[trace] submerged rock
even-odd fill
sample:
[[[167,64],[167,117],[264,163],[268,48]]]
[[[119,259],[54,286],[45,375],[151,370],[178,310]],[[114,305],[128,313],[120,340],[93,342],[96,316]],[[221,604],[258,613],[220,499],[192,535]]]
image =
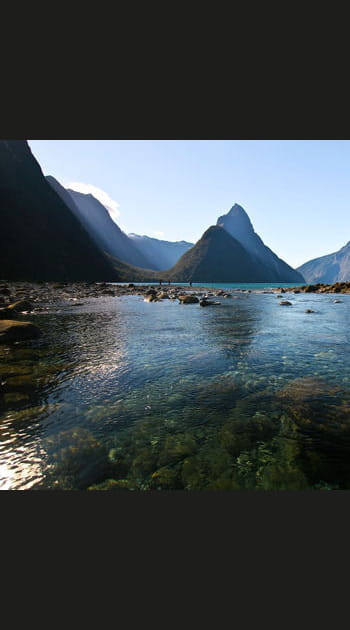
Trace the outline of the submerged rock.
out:
[[[283,305],[287,305],[285,306],[292,305],[292,303],[287,300],[283,300],[278,304]]]
[[[0,320],[0,344],[5,343],[19,341],[39,337],[42,333],[40,329],[36,326],[30,322],[22,322],[10,320]]]
[[[200,306],[204,307],[206,306],[217,305],[221,305],[221,303],[217,301],[208,300],[205,298],[204,298],[200,300]]]
[[[336,396],[343,392],[342,388],[336,384],[333,384],[322,379],[311,377],[300,377],[290,381],[282,388],[275,393],[278,398],[288,399],[295,402],[298,401],[303,401],[318,400],[324,398]]]

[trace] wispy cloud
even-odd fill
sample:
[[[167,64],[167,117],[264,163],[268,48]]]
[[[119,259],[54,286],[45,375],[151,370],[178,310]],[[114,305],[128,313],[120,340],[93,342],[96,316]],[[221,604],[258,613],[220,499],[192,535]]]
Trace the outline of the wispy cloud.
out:
[[[63,184],[67,190],[68,188],[84,194],[91,194],[106,207],[112,219],[117,223],[117,220],[120,215],[120,211],[119,210],[120,204],[111,198],[107,192],[100,188],[93,185],[81,182],[74,181]]]

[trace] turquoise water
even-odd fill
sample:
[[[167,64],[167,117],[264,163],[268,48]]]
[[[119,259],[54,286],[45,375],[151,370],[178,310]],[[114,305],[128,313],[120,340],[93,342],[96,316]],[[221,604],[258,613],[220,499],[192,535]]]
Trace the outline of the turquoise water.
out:
[[[44,336],[9,347],[0,346],[1,367],[0,430],[0,489],[7,489],[176,489],[327,489],[350,488],[350,295],[287,294],[292,306],[280,306],[276,294],[232,292],[232,298],[220,299],[221,306],[203,309],[197,304],[180,305],[177,301],[146,302],[139,296],[83,300],[77,305],[63,302],[45,314],[32,314],[29,319],[41,327]]]
[[[238,290],[236,289],[251,290],[260,290],[291,287],[304,286],[306,283],[234,283],[219,283],[197,282],[193,282],[192,285],[186,282],[180,283],[172,282],[170,283],[162,281],[162,285],[167,286],[180,286],[196,288],[197,287],[205,287],[219,289]],[[158,286],[159,283],[139,282],[140,283],[135,282],[134,286],[145,286],[147,285]],[[114,285],[126,286],[130,283],[108,283]]]

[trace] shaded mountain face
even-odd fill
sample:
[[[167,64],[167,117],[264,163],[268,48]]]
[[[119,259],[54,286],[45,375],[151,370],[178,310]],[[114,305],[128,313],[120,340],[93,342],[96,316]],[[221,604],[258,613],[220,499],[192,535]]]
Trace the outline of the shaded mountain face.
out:
[[[84,281],[116,281],[120,278],[108,258],[98,249],[87,232],[68,207],[47,182],[38,163],[32,154],[28,143],[24,140],[1,140],[0,145],[0,253],[1,259],[0,274],[3,279],[36,281],[41,280]]]
[[[219,226],[211,226],[194,246],[183,255],[173,268],[166,272],[165,279],[180,282],[186,282],[190,281],[199,282],[261,282],[268,281],[269,270],[255,260],[243,246],[225,230]]]
[[[281,259],[269,248],[265,245],[260,237],[256,234],[249,218],[244,209],[239,204],[234,204],[230,211],[225,215],[219,217],[217,221],[217,225],[223,228],[232,236],[241,243],[250,254],[254,257],[257,262],[260,261],[269,271],[269,276],[265,281],[274,282],[294,282],[299,283],[304,282],[304,278],[300,272],[291,267]]]
[[[75,216],[81,223],[101,250],[122,261],[138,267],[146,268],[150,268],[149,262],[128,237],[111,218],[107,209],[92,194],[85,194],[69,189],[65,189],[56,179],[51,176],[47,176],[47,180],[64,202],[68,205]]]
[[[350,241],[342,248],[334,253],[311,260],[298,267],[298,271],[302,274],[308,283],[329,283],[331,284],[337,282],[350,281]]]
[[[184,241],[171,242],[157,239],[146,236],[141,236],[131,233],[129,237],[140,252],[146,256],[151,266],[148,268],[156,270],[166,270],[172,267],[186,251],[187,251],[195,244]]]

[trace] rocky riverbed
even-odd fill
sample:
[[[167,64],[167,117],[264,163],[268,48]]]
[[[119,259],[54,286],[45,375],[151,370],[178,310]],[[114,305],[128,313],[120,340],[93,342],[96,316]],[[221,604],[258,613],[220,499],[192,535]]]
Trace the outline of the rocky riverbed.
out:
[[[350,339],[346,296],[317,295],[303,287],[232,287],[224,289],[163,283],[161,284],[33,283],[0,281],[0,336],[0,360],[0,419],[3,438],[0,442],[0,488],[11,489],[202,489],[350,489],[350,426]],[[205,295],[207,303],[219,304],[218,309],[200,309]],[[38,338],[26,336],[33,333],[30,323],[42,332]],[[322,293],[339,293],[337,285]]]
[[[234,297],[236,293],[295,293],[350,293],[350,282],[339,282],[332,285],[320,284],[268,289],[243,289],[227,290],[202,286],[174,285],[170,283],[139,285],[133,283],[125,284],[117,284],[90,282],[81,283],[63,282],[14,282],[0,281],[0,344],[40,335],[40,331],[27,319],[31,313],[37,314],[43,312],[59,303],[76,304],[85,299],[111,297],[117,298],[130,295],[143,296],[145,301],[152,302],[158,302],[165,299],[176,300],[181,304],[199,303],[200,306],[221,305],[215,298],[225,299]]]

